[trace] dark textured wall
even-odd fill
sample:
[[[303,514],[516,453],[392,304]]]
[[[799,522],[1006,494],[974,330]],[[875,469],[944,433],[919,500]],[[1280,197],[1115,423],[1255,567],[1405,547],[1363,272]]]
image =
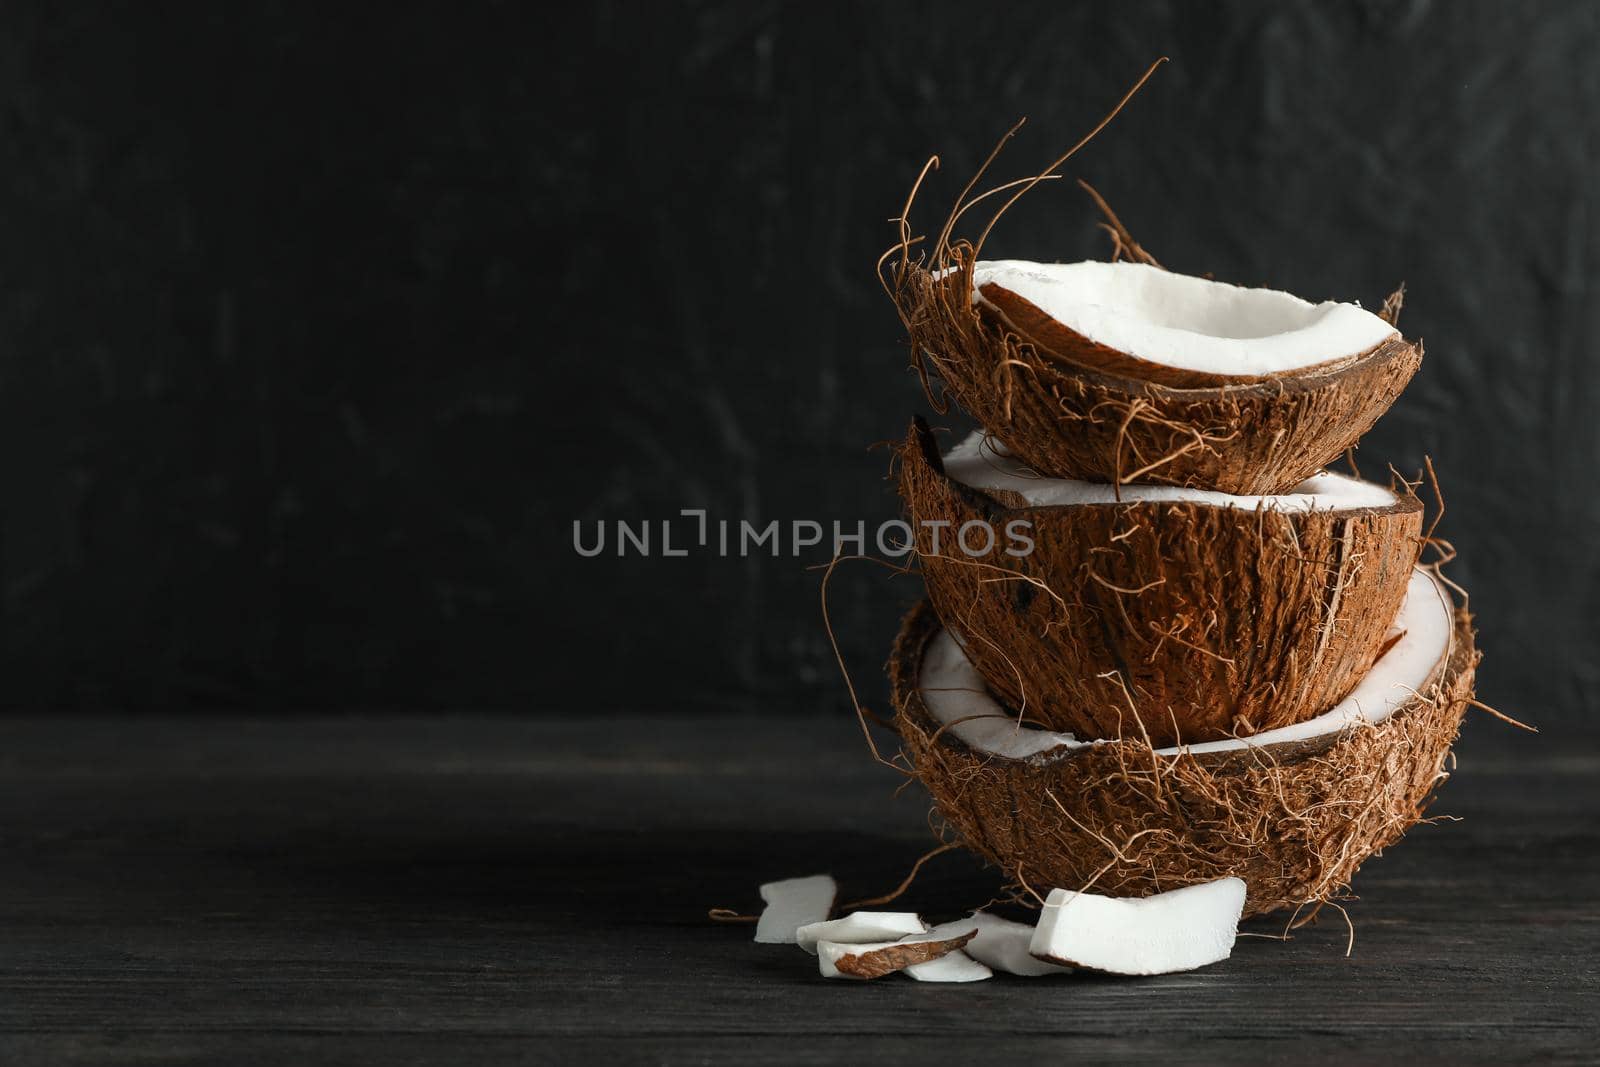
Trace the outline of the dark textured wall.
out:
[[[700,506],[716,518],[877,520],[894,513],[878,442],[926,408],[871,268],[910,180],[929,152],[944,156],[919,221],[930,225],[1001,130],[1022,114],[1031,120],[996,173],[1031,171],[1088,128],[1156,54],[1173,57],[1129,111],[1069,168],[1104,190],[1142,241],[1174,268],[1371,303],[1407,280],[1406,330],[1427,340],[1423,372],[1361,448],[1367,470],[1437,461],[1449,501],[1444,527],[1481,620],[1486,698],[1550,725],[1587,723],[1600,690],[1600,526],[1596,270],[1600,6],[1588,3],[1174,3],[783,5],[772,3],[439,6],[359,13],[316,5],[8,5],[0,17],[0,306],[5,706],[398,707],[819,709],[838,714],[843,695],[818,613],[818,549],[797,558],[578,558],[571,523],[664,518]],[[833,619],[870,698],[895,617],[917,586],[860,564],[836,576]],[[1036,259],[1104,254],[1084,198],[1063,182],[1034,192],[995,232],[991,251]]]

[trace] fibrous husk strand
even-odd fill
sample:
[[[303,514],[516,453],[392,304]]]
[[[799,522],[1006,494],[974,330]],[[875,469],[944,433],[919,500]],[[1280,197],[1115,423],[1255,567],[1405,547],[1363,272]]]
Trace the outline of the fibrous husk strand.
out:
[[[1125,259],[1163,269],[1162,264],[1135,239],[1102,195],[1087,181],[1079,179],[1078,184],[1091,198],[1102,215],[1104,220],[1100,225],[1113,242],[1113,262]]]

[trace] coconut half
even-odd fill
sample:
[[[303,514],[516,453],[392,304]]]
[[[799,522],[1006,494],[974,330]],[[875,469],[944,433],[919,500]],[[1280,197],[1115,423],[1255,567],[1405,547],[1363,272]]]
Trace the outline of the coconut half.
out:
[[[754,939],[758,943],[795,944],[799,928],[826,920],[831,913],[837,898],[838,888],[836,881],[830,875],[815,875],[762,884],[759,888],[760,896],[766,905],[758,919]]]
[[[1140,898],[1115,898],[1057,888],[1048,895],[1029,946],[1033,956],[1048,963],[1125,975],[1151,975],[1188,971],[1227,959],[1231,955],[1246,897],[1246,884],[1238,878],[1228,878]]]
[[[1345,890],[1361,863],[1415,825],[1445,774],[1444,763],[1470,700],[1477,660],[1469,615],[1453,608],[1440,585],[1429,575],[1416,584],[1396,620],[1403,632],[1345,703],[1285,731],[1188,747],[1158,749],[1140,739],[1077,738],[1023,725],[982,688],[980,676],[960,670],[961,646],[940,639],[943,629],[927,602],[907,615],[889,664],[896,708],[894,723],[908,761],[931,795],[946,832],[1024,886],[1086,888],[1131,898],[1229,877],[1241,878],[1248,887],[1246,915],[1324,901]]]
[[[1152,482],[1246,494],[1286,492],[1353,446],[1398,396],[1420,365],[1422,350],[1353,305],[1310,305],[1291,296],[1172,276],[1139,264],[1054,267],[1035,264],[975,263],[971,247],[957,244],[933,269],[908,259],[897,266],[890,291],[911,340],[913,365],[940,378],[959,404],[1035,470],[1055,476],[1121,484]]]
[[[1041,477],[982,434],[975,434],[942,458],[927,425],[916,419],[899,454],[899,486],[931,601],[991,690],[1027,721],[1088,737],[1137,737],[1157,746],[1210,741],[1285,727],[1320,714],[1346,696],[1376,659],[1404,595],[1421,545],[1422,504],[1412,495],[1344,476],[1321,473],[1281,495],[1248,497],[1170,486],[1128,487]]]
[[[1391,630],[1393,638],[1385,652],[1348,696],[1315,718],[1249,736],[1155,749],[1157,756],[1206,755],[1246,751],[1252,748],[1292,746],[1300,754],[1328,744],[1344,729],[1383,722],[1404,705],[1439,672],[1451,648],[1455,622],[1446,594],[1430,572],[1415,569]],[[935,722],[974,750],[1011,759],[1026,759],[1058,749],[1072,752],[1112,742],[1106,739],[1080,740],[1075,735],[1021,725],[1015,712],[999,703],[957,638],[947,628],[936,635],[925,648],[919,682],[924,707]]]
[[[1286,292],[1262,288],[1245,288],[1133,261],[1044,264],[1022,261],[977,262],[973,269],[974,296],[981,310],[991,312],[1040,352],[1080,366],[1180,388],[1251,383],[1348,364],[1399,335],[1390,323],[1355,304],[1328,301],[1315,305]]]

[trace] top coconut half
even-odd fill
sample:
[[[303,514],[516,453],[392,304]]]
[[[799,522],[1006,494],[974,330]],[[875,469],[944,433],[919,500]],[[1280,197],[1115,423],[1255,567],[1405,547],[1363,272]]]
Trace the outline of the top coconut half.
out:
[[[1351,302],[1309,302],[1287,292],[1231,285],[1134,262],[1045,264],[1016,261],[975,261],[970,246],[958,243],[931,265],[909,260],[898,266],[890,290],[910,337],[914,365],[942,381],[948,394],[1031,468],[1047,476],[1126,485],[1152,482],[1254,496],[1284,493],[1350,449],[1395,400],[1421,364],[1421,347],[1404,339],[1391,322]],[[930,398],[941,412],[944,403],[930,388]]]
[[[978,262],[973,271],[974,299],[1023,338],[1049,354],[1074,363],[1169,386],[1190,388],[1261,381],[1352,362],[1399,335],[1393,325],[1356,304],[1330,301],[1314,304],[1281,290],[1242,287],[1131,261],[1052,264],[1008,260]]]

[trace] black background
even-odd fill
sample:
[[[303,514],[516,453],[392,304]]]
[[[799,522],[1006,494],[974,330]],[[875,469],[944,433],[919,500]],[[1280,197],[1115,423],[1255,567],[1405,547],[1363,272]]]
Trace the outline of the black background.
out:
[[[335,8],[326,4],[7,6],[0,20],[0,424],[3,434],[4,705],[10,708],[401,709],[603,714],[610,710],[842,713],[848,707],[821,621],[817,548],[797,558],[578,558],[572,523],[657,521],[699,507],[716,519],[880,521],[896,512],[880,442],[927,408],[872,268],[910,181],[930,152],[944,160],[915,221],[931,227],[1000,132],[1029,117],[995,176],[1031,172],[1088,129],[1157,54],[1172,58],[1122,117],[1067,169],[1102,188],[1138,238],[1174,269],[1374,305],[1401,279],[1410,285],[1403,326],[1428,344],[1422,373],[1360,450],[1368,475],[1435,459],[1449,503],[1444,525],[1483,632],[1482,697],[1550,728],[1587,729],[1600,691],[1600,526],[1596,271],[1600,4],[1216,3],[1011,5],[702,3]],[[832,617],[869,701],[898,611],[917,596],[917,582],[856,563],[835,576]],[[1068,181],[1037,189],[995,232],[993,254],[1065,260],[1107,253],[1085,198]]]

